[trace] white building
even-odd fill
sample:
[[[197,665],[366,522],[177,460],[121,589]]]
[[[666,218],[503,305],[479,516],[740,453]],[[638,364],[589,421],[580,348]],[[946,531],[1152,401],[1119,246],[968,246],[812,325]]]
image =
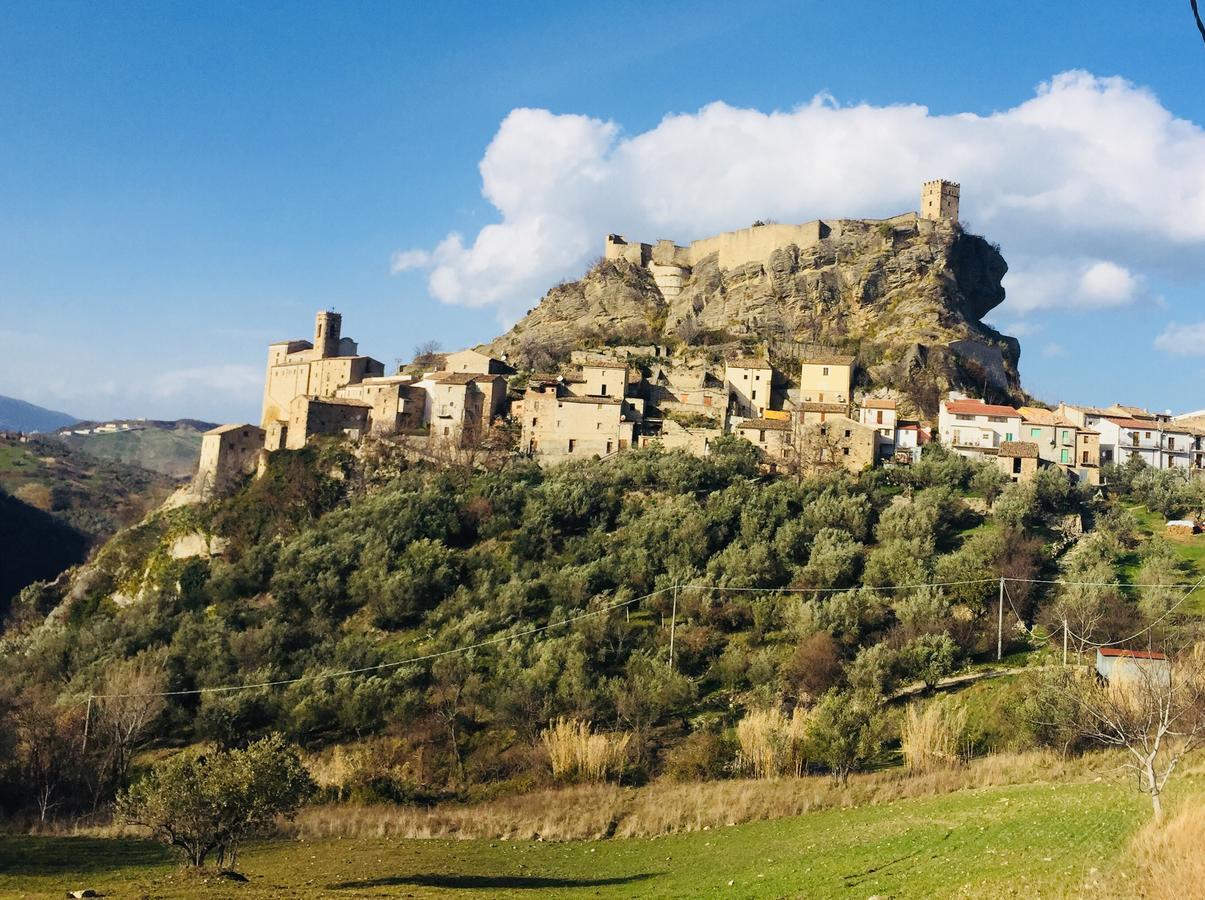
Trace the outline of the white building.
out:
[[[940,440],[944,445],[964,456],[973,457],[995,457],[1002,443],[1020,440],[1022,422],[1020,413],[1012,407],[987,404],[979,400],[967,399],[948,399],[941,402],[938,425]]]

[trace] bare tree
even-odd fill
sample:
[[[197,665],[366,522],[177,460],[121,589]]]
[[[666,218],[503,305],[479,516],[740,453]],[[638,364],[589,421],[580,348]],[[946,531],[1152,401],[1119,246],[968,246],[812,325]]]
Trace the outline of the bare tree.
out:
[[[118,789],[125,786],[134,752],[148,740],[152,727],[166,708],[166,678],[159,657],[145,655],[115,665],[107,672],[94,713],[93,732],[96,736],[96,750],[99,762],[98,783],[108,782]]]
[[[82,724],[82,711],[76,706],[58,706],[49,691],[26,694],[18,700],[12,714],[15,736],[16,763],[22,781],[30,791],[42,823],[70,796],[80,770]]]
[[[1080,673],[1068,680],[1070,691],[1083,714],[1085,736],[1102,744],[1127,751],[1125,767],[1134,776],[1138,790],[1150,796],[1156,821],[1163,819],[1162,794],[1184,756],[1205,743],[1205,645],[1175,654],[1140,654],[1118,657],[1110,680]]]
[[[1190,0],[1191,8],[1199,31],[1200,31],[1203,41],[1205,41],[1205,22],[1203,22],[1199,9],[1198,0]]]
[[[414,348],[414,357],[411,365],[416,369],[423,371],[429,371],[443,366],[444,356],[440,342],[433,340],[428,340],[421,343]]]

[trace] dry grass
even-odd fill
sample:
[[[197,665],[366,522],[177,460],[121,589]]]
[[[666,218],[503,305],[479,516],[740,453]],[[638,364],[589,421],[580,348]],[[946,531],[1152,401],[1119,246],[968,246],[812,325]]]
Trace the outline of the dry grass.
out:
[[[429,809],[381,805],[332,804],[303,810],[287,830],[306,838],[391,836],[396,837],[572,840],[611,837],[637,837],[712,829],[732,824],[798,815],[814,810],[890,803],[898,800],[939,795],[961,790],[1040,781],[1098,777],[1115,769],[1116,758],[1104,753],[1069,761],[1048,752],[988,756],[957,768],[944,768],[913,776],[896,770],[852,776],[844,789],[825,776],[730,780],[685,784],[660,781],[638,788],[591,784],[547,790],[471,805],[442,805]]]
[[[901,730],[901,747],[907,772],[914,774],[922,774],[959,764],[963,758],[963,738],[968,714],[966,708],[954,698],[944,698],[923,706],[918,703],[910,704],[906,709]]]
[[[1198,796],[1188,798],[1180,812],[1168,819],[1161,825],[1152,821],[1135,835],[1131,844],[1131,854],[1137,869],[1138,896],[1161,900],[1179,900],[1200,895],[1205,885],[1205,797]]]
[[[740,771],[757,779],[772,778],[788,774],[800,775],[804,767],[803,742],[805,730],[806,716],[801,708],[795,708],[792,718],[788,718],[778,710],[752,710],[741,719],[736,729],[739,746],[738,767]]]
[[[596,784],[621,773],[626,764],[631,736],[627,733],[592,733],[589,723],[576,719],[558,718],[552,726],[542,732],[541,739],[548,752],[553,776],[562,780],[580,779]]]

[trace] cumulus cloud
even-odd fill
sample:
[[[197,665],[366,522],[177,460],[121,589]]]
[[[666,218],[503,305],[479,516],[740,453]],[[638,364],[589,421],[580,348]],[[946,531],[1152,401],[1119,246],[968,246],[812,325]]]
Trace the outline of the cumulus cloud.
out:
[[[1077,258],[1020,256],[1015,260],[1005,282],[1008,298],[1006,308],[1016,313],[1027,313],[1044,309],[1109,309],[1125,306],[1145,296],[1141,277],[1122,265],[1106,260]]]
[[[1056,358],[1066,355],[1066,350],[1062,345],[1056,342],[1049,342],[1042,347],[1041,355],[1046,358]]]
[[[646,132],[626,136],[614,122],[535,109],[515,109],[504,119],[480,163],[483,193],[500,218],[469,237],[451,233],[432,248],[411,248],[394,255],[394,270],[427,269],[431,294],[445,303],[494,308],[506,320],[515,318],[556,281],[579,275],[612,231],[640,241],[669,237],[680,243],[761,220],[804,221],[819,217],[881,217],[916,208],[921,181],[942,176],[963,183],[962,217],[974,229],[1001,243],[1011,265],[1005,310],[1015,314],[1052,307],[1113,308],[1142,296],[1142,272],[1153,265],[1205,272],[1205,254],[1182,251],[1205,246],[1205,133],[1197,124],[1173,116],[1152,93],[1127,81],[1074,71],[1057,75],[1020,104],[994,114],[935,115],[922,105],[843,105],[825,94],[789,111],[768,113],[715,102],[692,114],[670,115]]]
[[[1176,355],[1199,356],[1205,356],[1205,322],[1186,324],[1170,322],[1160,334],[1154,340],[1155,347],[1168,353]]]

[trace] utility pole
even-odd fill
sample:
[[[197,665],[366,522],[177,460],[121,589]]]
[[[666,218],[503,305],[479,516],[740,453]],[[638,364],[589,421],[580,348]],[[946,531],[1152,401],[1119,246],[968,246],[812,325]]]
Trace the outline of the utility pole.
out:
[[[93,701],[93,695],[89,694],[87,702],[86,715],[83,734],[82,752],[86,752],[87,748],[89,732],[90,717]]]
[[[669,651],[669,660],[671,671],[674,667],[675,657],[674,648],[676,625],[676,612],[678,593],[678,585],[676,581],[673,588],[673,596],[671,616],[671,629]]]
[[[1065,667],[1068,663],[1068,624],[1066,618],[1064,618],[1063,623],[1063,664]]]
[[[1002,575],[999,580],[998,622],[998,634],[997,657],[998,661],[1002,660],[1002,643],[1003,621],[1003,612],[1005,585],[1005,581]]]

